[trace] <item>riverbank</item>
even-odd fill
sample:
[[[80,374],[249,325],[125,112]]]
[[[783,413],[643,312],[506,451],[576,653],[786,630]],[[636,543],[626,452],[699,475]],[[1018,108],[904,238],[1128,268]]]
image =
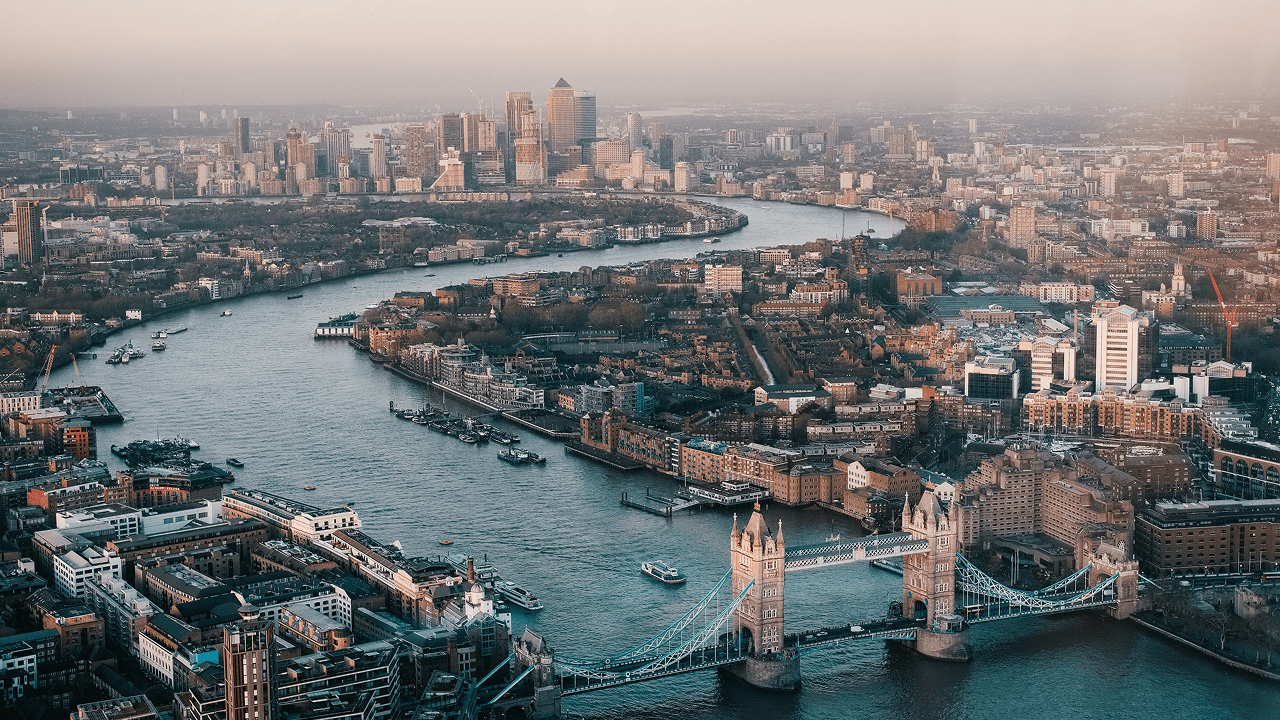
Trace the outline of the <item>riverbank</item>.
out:
[[[1227,656],[1217,649],[1206,646],[1146,620],[1134,614],[1129,619],[1143,627],[1181,644],[1211,658],[1220,663],[1273,681],[1280,681],[1280,674],[1275,673]]]

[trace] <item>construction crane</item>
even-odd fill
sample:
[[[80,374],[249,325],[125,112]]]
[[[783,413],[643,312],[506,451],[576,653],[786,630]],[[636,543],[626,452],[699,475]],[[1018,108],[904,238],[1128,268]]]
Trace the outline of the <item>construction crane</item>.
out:
[[[76,357],[73,351],[70,356],[79,386],[82,389],[86,387],[81,375],[78,369],[78,365],[76,361]]]
[[[1230,363],[1231,357],[1231,349],[1232,329],[1237,326],[1236,319],[1236,314],[1238,307],[1233,307],[1229,312],[1226,306],[1213,274],[1210,270],[1208,273],[1222,310],[1227,332],[1226,338],[1225,353],[1226,360]]]
[[[47,391],[47,387],[57,346],[53,345],[45,362],[43,372],[43,379],[41,389],[42,396]]]

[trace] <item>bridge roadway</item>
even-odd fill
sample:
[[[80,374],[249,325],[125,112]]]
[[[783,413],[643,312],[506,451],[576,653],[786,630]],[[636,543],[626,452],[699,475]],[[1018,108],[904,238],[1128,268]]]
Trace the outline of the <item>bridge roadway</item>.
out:
[[[863,537],[847,541],[786,550],[785,567],[786,572],[896,557],[923,552],[928,549],[928,540],[904,532]]]
[[[802,652],[852,641],[871,639],[914,639],[916,630],[925,625],[925,619],[887,618],[855,624],[845,625],[785,635],[784,642],[787,647],[795,647]]]

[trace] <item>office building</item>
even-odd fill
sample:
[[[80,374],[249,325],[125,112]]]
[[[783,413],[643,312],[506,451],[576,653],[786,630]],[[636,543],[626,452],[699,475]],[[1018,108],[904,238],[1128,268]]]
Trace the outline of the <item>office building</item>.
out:
[[[572,87],[561,77],[554,87],[550,89],[547,102],[548,150],[553,153],[560,153],[575,145],[578,139],[578,121],[576,95]]]
[[[223,514],[228,520],[236,518],[253,518],[265,522],[277,536],[302,544],[318,538],[326,538],[337,530],[357,529],[362,525],[354,510],[345,506],[326,509],[299,502],[277,495],[255,490],[237,489],[223,497]]]
[[[387,169],[387,136],[380,133],[375,133],[372,138],[372,144],[370,158],[369,176],[373,178],[384,178],[388,176]]]
[[[526,91],[506,92],[505,108],[504,149],[506,155],[506,161],[505,165],[508,184],[517,182],[516,169],[515,146],[516,141],[524,136],[524,124],[526,120],[526,114],[534,112],[531,93]],[[532,121],[537,122],[537,117],[535,113]]]
[[[980,357],[965,364],[965,397],[982,399],[1014,399],[1018,397],[1020,373],[1013,358],[989,357]]]
[[[324,157],[323,166],[315,170],[314,175],[338,175],[338,167],[343,158],[347,158],[351,156],[350,133],[348,129],[335,129],[331,120],[326,122],[319,138],[320,150]]]
[[[28,265],[42,261],[44,254],[44,238],[38,206],[38,201],[25,199],[12,199],[13,218],[17,231],[17,254],[19,263]]]
[[[94,575],[103,572],[117,577],[121,576],[121,559],[109,551],[103,551],[93,546],[77,551],[73,551],[54,557],[52,562],[54,579],[54,589],[64,598],[84,600],[87,594],[87,585]]]
[[[437,123],[437,155],[442,157],[449,149],[454,149],[460,152],[463,148],[463,133],[461,116],[455,113],[444,113],[439,116]]]
[[[1110,386],[1117,386],[1122,391],[1127,391],[1141,380],[1138,361],[1140,336],[1150,324],[1149,318],[1134,308],[1114,301],[1102,301],[1095,304],[1092,318],[1096,331],[1095,387],[1099,392]]]
[[[253,152],[249,129],[249,118],[245,117],[236,117],[234,126],[235,130],[234,146],[233,148],[236,153],[241,155]]]
[[[224,626],[220,660],[225,674],[226,720],[274,720],[274,701],[272,685],[276,672],[274,651],[271,646],[274,639],[274,623],[261,618],[256,608],[248,604],[240,608],[241,621]]]
[[[639,113],[631,112],[627,114],[627,133],[626,137],[628,145],[628,151],[633,152],[642,148],[643,142],[642,118]]]
[[[521,136],[516,140],[513,152],[515,160],[514,165],[515,179],[516,185],[537,185],[546,181],[546,160],[543,149],[542,128],[535,111],[526,112],[521,122]]]
[[[1254,500],[1210,500],[1190,503],[1158,502],[1145,507],[1136,515],[1134,535],[1134,554],[1143,573],[1153,577],[1185,574],[1243,573],[1276,569],[1280,546],[1273,540],[1280,529],[1280,499]]]
[[[592,91],[574,91],[575,143],[583,147],[583,164],[592,164],[590,153],[592,144],[596,136],[597,126],[596,94]]]

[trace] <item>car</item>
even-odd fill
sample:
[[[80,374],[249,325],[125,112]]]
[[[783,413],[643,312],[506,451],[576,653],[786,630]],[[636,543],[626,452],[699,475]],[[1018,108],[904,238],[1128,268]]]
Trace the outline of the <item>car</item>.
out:
[[[865,630],[862,626],[858,625],[849,625],[849,631],[853,633],[858,633],[865,632]]]
[[[825,631],[820,631],[816,633],[817,638],[818,637],[822,637],[827,635],[828,633]]]

